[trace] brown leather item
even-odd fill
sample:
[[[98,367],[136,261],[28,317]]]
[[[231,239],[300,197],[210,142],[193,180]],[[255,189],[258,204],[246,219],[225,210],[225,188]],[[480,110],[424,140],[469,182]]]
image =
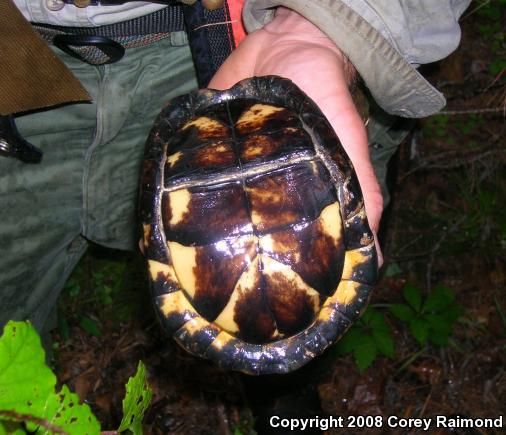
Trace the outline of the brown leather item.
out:
[[[0,115],[8,115],[70,102],[87,101],[91,99],[82,85],[32,28],[30,24],[22,15],[11,0],[0,0],[0,64],[2,72],[0,79]]]

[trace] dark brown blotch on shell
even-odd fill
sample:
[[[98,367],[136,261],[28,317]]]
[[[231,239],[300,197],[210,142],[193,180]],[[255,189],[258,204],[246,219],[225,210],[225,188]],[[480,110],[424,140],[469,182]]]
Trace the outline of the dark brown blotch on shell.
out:
[[[317,220],[297,229],[293,228],[275,233],[271,235],[274,243],[273,252],[266,252],[270,257],[284,264],[288,265],[311,287],[326,296],[332,295],[340,282],[344,261],[344,240],[337,241],[332,237],[325,233],[322,223]]]
[[[230,246],[229,253],[225,253],[222,245],[211,245],[197,248],[196,263],[194,270],[196,281],[196,291],[193,300],[193,305],[198,312],[209,321],[214,321],[225,307],[241,275],[247,267],[251,258],[255,257],[257,248],[256,243],[252,241],[244,244],[242,248],[235,251],[233,246]]]
[[[179,151],[169,156],[165,166],[164,176],[166,187],[184,179],[190,179],[195,176],[211,176],[214,174],[220,174],[225,170],[233,168],[239,169],[239,163],[234,152],[230,141],[216,141],[191,150]]]
[[[308,222],[317,218],[325,207],[337,200],[333,186],[329,179],[327,172],[320,162],[312,164],[308,162],[303,162],[289,167],[274,171],[266,175],[260,175],[246,180],[251,211],[258,216],[258,221],[255,226],[257,232],[264,233],[285,227],[292,224]]]
[[[149,191],[150,192],[155,192],[157,188],[156,184],[156,171],[159,165],[156,161],[152,160],[144,160],[141,170],[141,192]]]
[[[195,154],[195,161],[197,164],[205,167],[210,166],[229,166],[235,163],[236,157],[230,143],[222,142],[218,142],[200,148]]]
[[[169,264],[169,260],[167,252],[159,226],[155,224],[150,224],[148,228],[147,234],[143,235],[143,242],[148,244],[145,246],[146,250],[145,254],[147,259],[154,260],[164,264]],[[143,196],[147,195],[145,192]]]
[[[156,296],[174,292],[180,290],[179,284],[168,277],[164,273],[160,271],[158,272],[156,277],[152,282],[152,293]]]
[[[273,133],[269,135],[263,134],[256,134],[249,136],[238,143],[238,148],[241,162],[248,163],[259,161],[263,162],[280,158],[285,156],[298,155],[302,153],[305,155],[315,155],[314,148],[310,138],[304,130],[292,128],[284,128],[279,131]]]
[[[311,296],[306,293],[304,289],[298,288],[294,282],[287,279],[283,273],[276,272],[271,275],[265,275],[266,287],[266,295],[270,309],[276,321],[277,329],[281,334],[290,335],[297,333],[307,327],[314,319],[315,313]]]
[[[186,212],[179,223],[170,225],[171,215],[170,198],[168,193],[164,193],[162,200],[162,216],[167,240],[179,242],[187,246],[192,245],[200,246],[210,244],[225,238],[248,234],[252,233],[252,227],[241,182],[236,182],[213,186],[196,187],[189,189],[191,196]]]
[[[355,173],[352,173],[345,181],[342,188],[344,197],[344,203],[345,205],[343,209],[344,219],[347,219],[355,213],[357,213],[363,205],[363,200],[359,183]]]
[[[239,327],[240,332],[236,335],[250,343],[262,343],[268,341],[272,336],[276,328],[275,322],[267,304],[267,300],[264,293],[265,289],[265,281],[259,270],[257,272],[253,288],[246,291],[239,287],[239,296],[234,309],[234,320]]]

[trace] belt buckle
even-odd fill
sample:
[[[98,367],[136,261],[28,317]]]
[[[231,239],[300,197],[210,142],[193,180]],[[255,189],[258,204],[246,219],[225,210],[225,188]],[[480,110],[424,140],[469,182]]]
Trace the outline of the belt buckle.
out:
[[[83,47],[88,46],[92,46],[103,52],[103,53],[110,58],[100,64],[109,64],[119,61],[124,56],[125,48],[117,42],[104,36],[96,35],[81,35],[59,34],[54,37],[53,42],[54,45],[71,56],[84,62],[87,62],[86,58],[71,48],[71,46]]]

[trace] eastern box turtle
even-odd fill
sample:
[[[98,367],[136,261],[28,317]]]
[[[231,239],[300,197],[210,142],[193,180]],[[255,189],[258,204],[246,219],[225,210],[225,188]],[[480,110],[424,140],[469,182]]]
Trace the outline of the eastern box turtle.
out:
[[[344,333],[365,307],[377,276],[377,261],[373,235],[368,225],[361,193],[352,165],[328,122],[314,103],[289,80],[268,76],[245,80],[226,91],[202,90],[171,100],[159,115],[147,141],[141,181],[141,214],[144,244],[154,302],[164,328],[189,352],[214,361],[222,367],[253,374],[284,373],[297,369],[321,353]]]

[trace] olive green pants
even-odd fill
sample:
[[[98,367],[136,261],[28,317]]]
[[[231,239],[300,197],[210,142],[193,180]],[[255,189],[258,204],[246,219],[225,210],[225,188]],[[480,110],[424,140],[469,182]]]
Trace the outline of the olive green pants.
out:
[[[93,104],[75,104],[18,117],[16,121],[23,136],[44,151],[41,164],[31,165],[9,158],[0,157],[0,328],[10,319],[30,319],[39,331],[48,331],[54,325],[50,316],[64,283],[91,241],[116,249],[134,249],[138,238],[136,218],[139,170],[145,139],[156,116],[166,101],[195,88],[196,84],[190,53],[184,33],[174,33],[171,37],[145,47],[127,50],[125,57],[117,63],[99,67],[89,66],[58,51],[58,54],[79,78],[93,98]],[[371,155],[379,179],[384,184],[387,163],[407,131],[391,128],[396,118],[383,115],[371,120],[368,126],[371,143]],[[383,186],[384,196],[388,194]]]
[[[190,53],[184,32],[175,32],[170,37],[147,46],[128,50],[118,63],[97,67],[91,66],[58,52],[60,56],[80,80],[93,98],[93,103],[75,104],[18,117],[16,123],[22,135],[45,152],[41,164],[30,165],[11,158],[0,157],[0,330],[9,319],[30,319],[38,330],[45,331],[52,327],[47,322],[65,281],[85,251],[89,240],[116,249],[133,249],[139,236],[136,221],[139,170],[145,140],[156,116],[168,99],[190,91],[197,87]]]

